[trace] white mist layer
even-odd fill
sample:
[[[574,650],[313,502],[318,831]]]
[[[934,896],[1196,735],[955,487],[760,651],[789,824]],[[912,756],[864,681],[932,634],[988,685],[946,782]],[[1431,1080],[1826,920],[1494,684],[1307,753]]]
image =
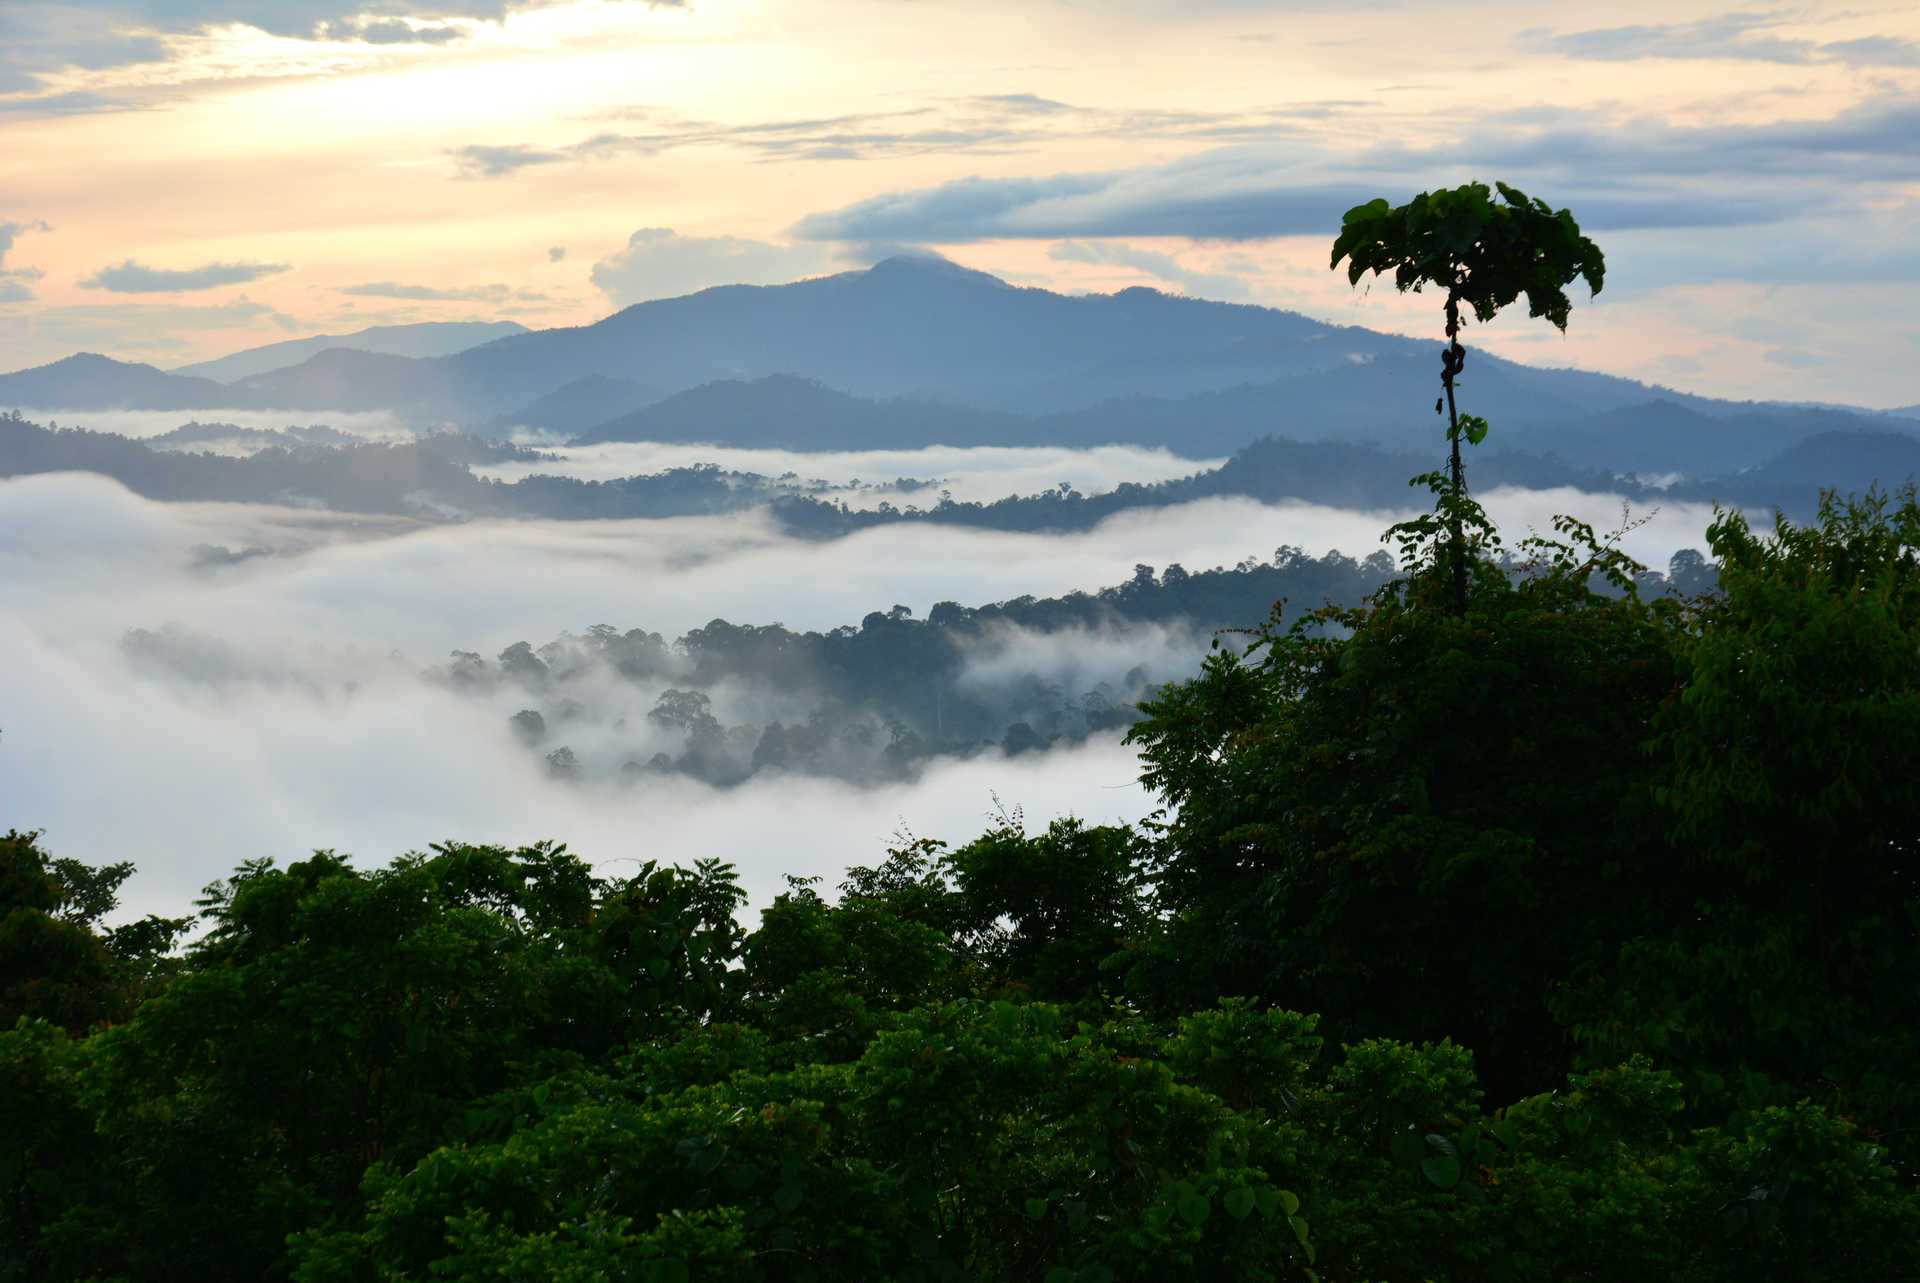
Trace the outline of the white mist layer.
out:
[[[58,474],[0,482],[0,826],[43,829],[53,852],[95,863],[132,859],[141,871],[127,895],[130,910],[181,913],[201,886],[250,858],[289,860],[328,846],[375,864],[450,838],[511,844],[556,837],[611,872],[641,860],[732,859],[759,900],[779,890],[781,873],[826,876],[879,858],[898,827],[960,843],[983,830],[994,792],[1037,824],[1069,812],[1096,822],[1135,819],[1150,810],[1133,754],[1110,739],[1008,761],[997,753],[931,766],[916,782],[864,789],[813,779],[761,777],[723,794],[684,778],[577,787],[552,780],[504,723],[505,702],[467,699],[418,678],[456,647],[491,654],[520,639],[538,643],[601,622],[676,636],[713,619],[827,630],[900,602],[923,618],[933,602],[1042,597],[1126,582],[1138,562],[1200,570],[1268,556],[1280,545],[1366,556],[1393,515],[1225,499],[1124,513],[1081,535],[1041,536],[900,524],[821,544],[788,538],[758,515],[608,522],[497,521],[445,526],[254,505],[152,503],[96,475]],[[976,655],[968,679],[988,685],[1032,671],[1071,687],[1146,660],[1178,669],[1189,642],[1176,632],[1145,630],[1135,637],[1010,638],[1000,652]],[[1568,510],[1607,529],[1618,522],[1619,500],[1571,492],[1496,491],[1485,498],[1512,540]],[[1707,509],[1671,504],[1625,538],[1628,550],[1659,568],[1674,549],[1700,545]],[[129,630],[172,626],[192,652],[165,678],[141,672],[120,643]]]
[[[1031,824],[1074,813],[1094,822],[1133,822],[1153,807],[1137,781],[1136,757],[1113,737],[1012,762],[996,753],[934,766],[915,782],[868,790],[814,778],[762,777],[723,793],[683,777],[642,779],[629,788],[570,785],[547,778],[540,760],[513,743],[495,710],[412,680],[391,680],[319,695],[294,687],[207,691],[137,678],[108,647],[65,650],[48,646],[12,618],[0,624],[0,706],[7,710],[0,757],[0,823],[43,829],[47,849],[93,863],[132,859],[140,873],[126,888],[127,911],[180,914],[203,886],[244,860],[265,857],[285,863],[323,847],[352,854],[366,867],[447,839],[513,845],[558,838],[605,873],[618,876],[646,860],[686,863],[709,856],[734,862],[756,904],[782,890],[782,874],[822,875],[832,884],[849,865],[878,862],[901,830],[962,842],[984,830],[996,803],[1023,807]]]
[[[1012,495],[1028,495],[1067,484],[1084,494],[1106,492],[1127,481],[1144,484],[1179,478],[1219,467],[1225,459],[1185,459],[1164,449],[1113,445],[1084,449],[1057,447],[939,447],[893,451],[809,452],[765,449],[738,449],[696,444],[612,443],[577,447],[544,447],[553,459],[475,467],[476,475],[510,482],[531,475],[544,474],[602,481],[712,463],[725,470],[779,478],[790,473],[802,483],[817,481],[836,488],[861,483],[863,490],[831,496],[853,507],[873,507],[882,501],[925,508],[937,505],[944,490],[956,501],[990,502]],[[895,489],[890,483],[902,478],[939,483],[927,488]]]
[[[263,409],[116,410],[36,409],[22,406],[20,414],[33,423],[83,429],[141,439],[161,436],[188,423],[221,424],[257,430],[284,430],[296,427],[323,426],[369,441],[389,442],[414,440],[416,433],[398,416],[388,411],[332,411]]]

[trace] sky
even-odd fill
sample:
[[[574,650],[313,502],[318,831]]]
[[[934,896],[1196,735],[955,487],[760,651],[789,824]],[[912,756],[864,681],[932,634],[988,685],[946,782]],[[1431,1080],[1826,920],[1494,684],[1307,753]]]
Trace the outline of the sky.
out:
[[[1326,262],[1342,211],[1370,198],[1496,178],[1572,211],[1608,255],[1606,288],[1591,304],[1579,290],[1569,332],[1507,316],[1471,336],[1509,358],[1596,369],[1710,395],[1899,407],[1920,399],[1920,7],[1907,3],[1732,8],[1717,4],[1367,3],[1363,0],[969,0],[10,0],[0,8],[0,370],[22,369],[85,350],[171,367],[290,337],[422,320],[513,319],[533,327],[584,324],[627,304],[729,282],[773,283],[861,266],[913,246],[1024,284],[1081,292],[1143,285],[1419,335],[1438,328],[1433,299],[1351,288]]]

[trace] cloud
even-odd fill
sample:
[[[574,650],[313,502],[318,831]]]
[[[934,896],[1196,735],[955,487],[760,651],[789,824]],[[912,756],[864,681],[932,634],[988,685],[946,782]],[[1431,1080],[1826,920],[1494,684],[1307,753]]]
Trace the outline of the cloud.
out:
[[[88,114],[131,109],[134,103],[88,91],[70,91],[62,93],[0,100],[0,115],[30,118]]]
[[[1900,67],[1920,67],[1920,42],[1880,36],[1871,36],[1827,43],[1819,46],[1820,52],[1836,60],[1855,66]]]
[[[293,270],[290,264],[258,263],[213,263],[190,269],[163,269],[149,267],[128,259],[117,265],[104,268],[79,283],[84,287],[119,293],[182,292],[203,290],[244,283]]]
[[[503,283],[469,287],[441,287],[391,282],[375,282],[343,287],[339,291],[346,295],[421,301],[467,301],[506,302],[515,300],[536,302],[549,301],[549,295],[529,289],[516,289]]]
[[[0,267],[4,267],[6,256],[12,249],[19,236],[28,232],[50,232],[53,228],[43,220],[35,220],[21,222],[0,221]]]
[[[1717,281],[1838,288],[1920,282],[1920,199],[1861,211],[1824,212],[1800,221],[1790,232],[1776,228],[1764,236],[1676,237],[1649,230],[1616,233],[1604,245],[1609,257],[1607,293],[1693,286]]]
[[[246,27],[286,40],[344,42],[374,46],[447,44],[464,38],[478,23],[497,23],[512,13],[546,6],[552,0],[73,0],[67,3],[27,0],[0,6],[0,95],[41,89],[47,77],[70,69],[99,70],[170,60],[178,40],[230,27]],[[0,102],[0,110],[39,114],[124,108],[134,104],[110,97],[68,92]],[[684,0],[644,0],[648,7],[681,5]]]
[[[149,32],[128,29],[147,25],[132,16],[108,13],[83,4],[28,3],[0,6],[0,95],[40,89],[42,73],[68,68],[92,70],[163,60],[168,54],[164,42]],[[48,102],[43,96],[37,105],[33,100],[0,103],[0,110],[34,111]]]
[[[1781,222],[1847,206],[1920,178],[1920,105],[1907,99],[1869,103],[1822,120],[1698,128],[1602,117],[1490,120],[1456,145],[1421,147],[1389,142],[1358,150],[1294,141],[1224,147],[1165,163],[1120,170],[1012,178],[968,177],[925,188],[886,193],[800,219],[792,234],[806,241],[951,243],[1002,238],[1107,238],[1169,236],[1232,240],[1323,234],[1349,208],[1382,192],[1411,192],[1491,174],[1576,210],[1584,226],[1596,230],[1749,226]]]
[[[634,232],[625,248],[593,265],[591,281],[619,308],[655,298],[680,296],[717,284],[776,284],[829,271],[833,255],[819,245],[780,245],[734,237],[694,237],[681,235],[669,228],[644,228]]]
[[[1585,60],[1634,61],[1645,59],[1754,61],[1799,65],[1831,61],[1853,66],[1920,66],[1920,43],[1874,35],[1832,43],[1765,34],[1789,21],[1785,15],[1734,12],[1680,24],[1636,25],[1558,33],[1536,28],[1519,33],[1515,42],[1524,50]]]
[[[1164,282],[1177,285],[1185,292],[1196,297],[1225,300],[1243,299],[1252,295],[1247,281],[1240,276],[1224,273],[1210,273],[1186,268],[1173,255],[1113,242],[1061,241],[1049,248],[1049,257],[1057,261],[1131,267]]]
[[[549,261],[557,263],[564,260],[567,255],[567,247],[563,246],[551,246],[547,252]]]
[[[328,29],[328,35],[334,38],[356,39],[375,45],[412,43],[441,44],[460,39],[469,33],[464,27],[446,24],[428,24],[412,23],[396,18],[362,20],[356,27],[333,23]]]
[[[451,152],[461,174],[466,177],[497,177],[526,167],[559,162],[568,158],[565,153],[516,144],[512,145],[467,145]]]
[[[50,232],[53,228],[43,220],[31,220],[24,222],[0,221],[0,303],[32,301],[38,294],[30,283],[44,277],[43,269],[29,267],[6,268],[6,259],[19,236],[28,232]]]
[[[1771,364],[1794,370],[1817,369],[1830,364],[1831,356],[1813,353],[1798,349],[1780,348],[1766,350],[1762,359]]]
[[[992,107],[1003,108],[1017,112],[1049,115],[1076,110],[1068,104],[1029,93],[1005,94],[975,96],[967,101]]]

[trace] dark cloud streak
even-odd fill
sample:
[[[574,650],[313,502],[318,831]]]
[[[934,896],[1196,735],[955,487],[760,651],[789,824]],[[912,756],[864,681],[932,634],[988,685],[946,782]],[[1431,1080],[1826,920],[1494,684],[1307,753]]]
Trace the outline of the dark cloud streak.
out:
[[[1452,145],[1428,148],[1389,144],[1354,153],[1292,141],[1222,148],[1162,164],[1128,170],[1007,179],[969,177],[927,188],[883,194],[799,220],[793,235],[816,241],[954,243],[991,239],[1176,236],[1239,241],[1322,232],[1348,208],[1384,191],[1415,190],[1494,174],[1579,211],[1583,223],[1597,230],[1755,226],[1857,207],[1865,197],[1920,178],[1920,103],[1863,106],[1825,120],[1685,129],[1652,122],[1555,123],[1543,129],[1501,123]]]
[[[501,177],[528,166],[604,159],[615,155],[651,155],[686,147],[736,147],[764,159],[854,159],[925,154],[1001,154],[1047,143],[1089,138],[1149,138],[1226,142],[1294,136],[1302,121],[1323,119],[1361,103],[1332,101],[1250,112],[1145,111],[1082,108],[1028,94],[974,96],[958,100],[950,110],[932,107],[729,125],[708,121],[668,119],[649,132],[603,131],[563,147],[544,149],[523,145],[469,145],[450,152],[463,177]]]
[[[81,286],[116,293],[143,293],[196,291],[249,282],[268,276],[293,270],[290,264],[260,263],[213,263],[190,269],[165,269],[149,267],[129,258],[120,264],[103,268],[93,276],[80,282]]]
[[[539,149],[525,145],[470,145],[456,149],[452,154],[463,177],[497,177],[531,166],[558,162],[567,158],[563,153]]]
[[[482,286],[445,288],[394,282],[373,282],[344,287],[339,291],[345,295],[417,301],[475,301],[500,303],[514,300],[536,302],[549,300],[547,295],[527,289],[515,289],[503,283],[494,283]]]
[[[1876,35],[1831,43],[1764,34],[1782,23],[1782,15],[1733,12],[1687,23],[1634,25],[1559,33],[1537,28],[1519,33],[1516,42],[1523,50],[1583,60],[1609,61],[1668,60],[1738,60],[1794,65],[1836,62],[1851,66],[1920,66],[1920,43]]]

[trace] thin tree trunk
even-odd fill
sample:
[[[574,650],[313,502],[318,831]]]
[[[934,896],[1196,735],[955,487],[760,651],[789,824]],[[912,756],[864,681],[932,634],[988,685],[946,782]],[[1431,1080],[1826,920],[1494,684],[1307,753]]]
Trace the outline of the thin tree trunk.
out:
[[[1467,608],[1467,581],[1464,533],[1457,501],[1465,492],[1458,412],[1455,397],[1455,377],[1464,364],[1465,350],[1457,341],[1460,324],[1458,296],[1450,293],[1446,305],[1448,347],[1443,356],[1443,378],[1450,423],[1450,478],[1451,496],[1454,502],[1449,511],[1450,563],[1453,604],[1456,614],[1465,615]]]

